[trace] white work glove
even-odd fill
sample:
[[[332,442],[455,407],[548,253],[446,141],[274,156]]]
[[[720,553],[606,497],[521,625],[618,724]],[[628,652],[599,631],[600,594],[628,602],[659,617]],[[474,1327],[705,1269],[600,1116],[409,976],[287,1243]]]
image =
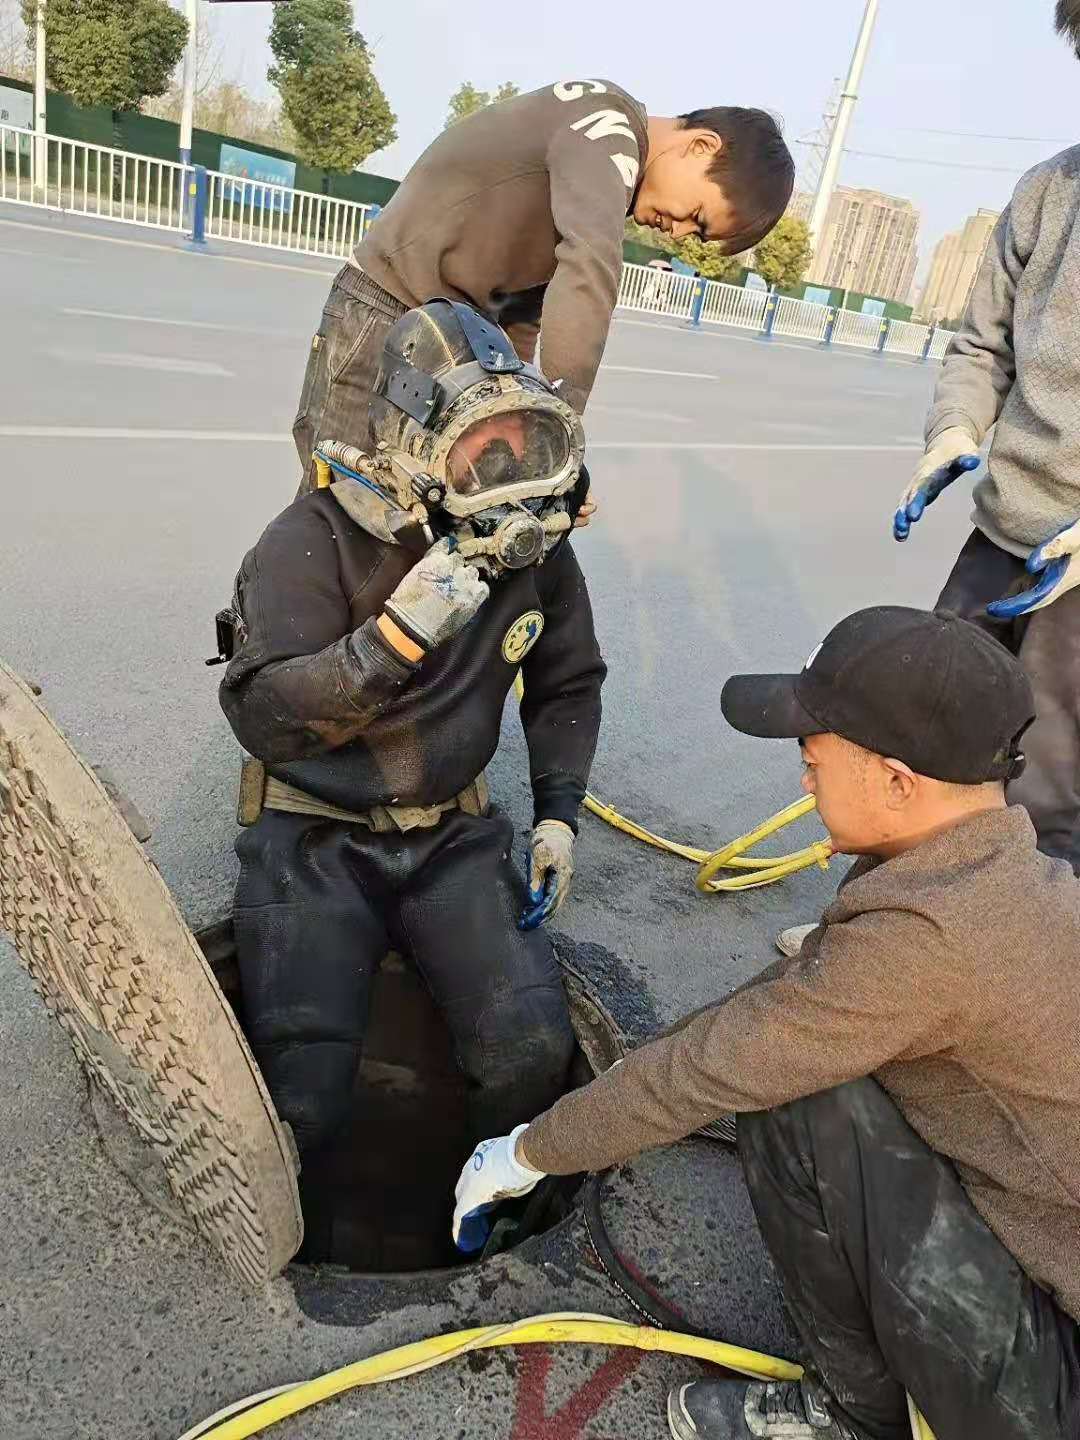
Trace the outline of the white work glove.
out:
[[[474,1253],[482,1249],[490,1232],[489,1214],[501,1200],[529,1193],[544,1176],[544,1172],[534,1170],[518,1161],[514,1153],[518,1137],[529,1127],[522,1123],[510,1135],[481,1141],[462,1169],[455,1191],[455,1207],[452,1229],[454,1243],[462,1253]]]
[[[965,427],[955,426],[942,431],[931,444],[910,483],[901,496],[893,520],[894,538],[899,541],[907,540],[911,525],[920,519],[926,507],[933,502],[944,489],[962,474],[976,469],[981,462],[976,441]]]
[[[468,625],[488,597],[490,590],[475,567],[465,562],[448,538],[434,545],[404,577],[386,602],[384,609],[389,618],[424,651],[428,651],[456,635]]]
[[[1028,615],[1049,605],[1080,583],[1080,520],[1065,527],[1049,540],[1034,549],[1028,557],[1026,568],[1029,574],[1039,577],[1027,591],[990,603],[986,611],[996,619],[1010,620]]]
[[[540,821],[534,829],[526,859],[529,905],[519,918],[519,930],[536,929],[559,910],[568,895],[574,872],[573,857],[575,834],[569,825],[554,819]]]

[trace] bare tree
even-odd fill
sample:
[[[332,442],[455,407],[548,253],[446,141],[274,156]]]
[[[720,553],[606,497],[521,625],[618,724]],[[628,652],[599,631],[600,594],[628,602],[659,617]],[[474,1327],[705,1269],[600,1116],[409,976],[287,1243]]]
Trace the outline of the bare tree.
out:
[[[201,98],[219,82],[222,65],[221,48],[205,17],[200,11],[196,37],[195,99],[197,111]],[[164,94],[144,103],[142,113],[179,122],[183,103],[182,71],[179,67],[172,77],[169,87]]]
[[[19,0],[0,0],[0,77],[28,81],[33,80],[33,67],[26,30],[21,17]]]

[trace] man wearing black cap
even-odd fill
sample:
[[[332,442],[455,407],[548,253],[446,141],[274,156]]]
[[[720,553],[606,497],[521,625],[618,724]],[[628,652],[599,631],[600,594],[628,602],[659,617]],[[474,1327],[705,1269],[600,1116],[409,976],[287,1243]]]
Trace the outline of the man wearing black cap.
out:
[[[745,987],[631,1054],[622,1064],[505,1138],[483,1143],[466,1165],[457,1189],[456,1233],[504,1195],[526,1192],[544,1174],[600,1170],[691,1133],[726,1111],[735,1111],[746,1181],[805,1353],[807,1379],[795,1384],[751,1384],[710,1379],[680,1386],[669,1397],[669,1424],[675,1440],[907,1440],[907,1391],[941,1440],[1073,1440],[1080,1432],[1080,888],[1068,863],[1041,854],[1026,811],[1005,805],[1004,786],[1024,765],[1020,742],[1034,715],[1030,686],[1018,662],[998,642],[963,619],[881,606],[849,616],[817,647],[800,674],[733,677],[720,700],[727,721],[749,735],[799,739],[811,792],[838,852],[860,856],[799,955],[779,961]]]

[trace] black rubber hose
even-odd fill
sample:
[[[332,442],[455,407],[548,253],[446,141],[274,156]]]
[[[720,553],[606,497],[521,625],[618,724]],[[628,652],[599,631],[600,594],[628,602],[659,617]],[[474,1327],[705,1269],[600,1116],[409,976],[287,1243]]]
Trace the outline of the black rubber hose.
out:
[[[611,1170],[590,1175],[585,1183],[583,1197],[583,1212],[586,1231],[591,1246],[603,1271],[622,1296],[641,1317],[656,1328],[680,1332],[706,1339],[712,1338],[689,1324],[684,1316],[645,1286],[633,1275],[612,1244],[602,1213],[601,1202],[604,1182]]]

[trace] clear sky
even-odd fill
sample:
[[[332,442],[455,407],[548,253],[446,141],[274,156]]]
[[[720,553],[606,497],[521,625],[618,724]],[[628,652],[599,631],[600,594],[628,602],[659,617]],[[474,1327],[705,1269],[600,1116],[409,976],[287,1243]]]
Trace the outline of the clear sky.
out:
[[[844,74],[863,10],[863,0],[738,0],[695,8],[702,19],[690,24],[681,7],[596,0],[547,0],[542,4],[458,4],[451,0],[357,0],[357,26],[372,47],[377,74],[398,117],[399,140],[364,168],[399,178],[441,127],[449,95],[466,79],[487,90],[508,79],[527,89],[582,74],[613,79],[635,94],[653,114],[668,115],[713,103],[758,104],[781,114],[798,162],[807,152],[793,141],[814,132],[836,77]],[[851,149],[939,162],[934,164],[845,156],[840,181],[910,198],[923,214],[919,248],[924,269],[934,242],[980,207],[1001,208],[1024,169],[1080,138],[1080,62],[1053,32],[1053,0],[884,0],[849,143]],[[206,6],[223,48],[223,74],[241,76],[252,90],[265,87],[270,4],[237,3]],[[977,135],[1034,137],[1032,143],[983,138]]]

